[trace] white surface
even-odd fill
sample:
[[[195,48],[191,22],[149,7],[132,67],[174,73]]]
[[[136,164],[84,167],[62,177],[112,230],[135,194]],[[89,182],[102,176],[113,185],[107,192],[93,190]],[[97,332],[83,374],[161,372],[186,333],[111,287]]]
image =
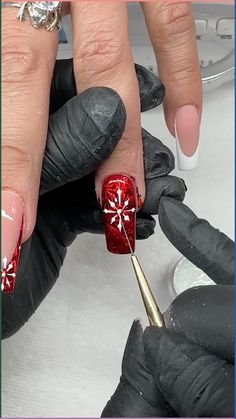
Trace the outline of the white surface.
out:
[[[137,285],[127,256],[112,255],[106,252],[104,237],[85,234],[77,238],[69,250],[58,282],[32,318],[17,335],[2,343],[2,414],[9,417],[60,416],[99,416],[107,401],[115,389],[119,380],[122,355],[130,327],[134,318],[141,317],[146,320]],[[233,139],[233,84],[229,84],[217,90],[206,93],[204,99],[204,108],[201,131],[201,145],[199,153],[199,168],[194,172],[175,172],[185,179],[188,189],[185,202],[200,216],[204,217],[231,237],[233,237],[233,164],[234,160]],[[163,310],[166,309],[172,298],[168,281],[169,272],[180,256],[157,227],[156,234],[146,241],[137,243],[137,252],[155,294]],[[164,122],[162,108],[145,113],[142,118],[143,126],[161,139],[174,151],[175,143],[168,132]]]

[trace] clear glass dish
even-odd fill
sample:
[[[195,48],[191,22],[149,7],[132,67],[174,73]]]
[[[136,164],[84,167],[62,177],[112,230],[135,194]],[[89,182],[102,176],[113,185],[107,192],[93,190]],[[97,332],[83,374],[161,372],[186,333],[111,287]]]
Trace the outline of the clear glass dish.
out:
[[[198,268],[187,259],[183,257],[170,269],[170,284],[171,290],[175,297],[177,296],[186,290],[192,287],[199,286],[212,285],[216,285],[214,281],[207,275],[203,271]]]

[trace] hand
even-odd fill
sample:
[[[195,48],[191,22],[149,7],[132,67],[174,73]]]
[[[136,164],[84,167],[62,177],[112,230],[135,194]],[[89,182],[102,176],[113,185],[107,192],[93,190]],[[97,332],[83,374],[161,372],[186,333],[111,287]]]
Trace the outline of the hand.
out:
[[[125,130],[119,143],[112,154],[98,169],[95,175],[95,187],[98,199],[102,204],[103,209],[113,211],[110,207],[110,201],[114,202],[118,189],[122,195],[124,202],[130,202],[130,212],[134,206],[139,208],[145,197],[145,179],[143,163],[143,148],[140,124],[140,106],[138,98],[138,86],[133,63],[131,50],[128,39],[127,5],[123,2],[110,2],[71,2],[71,8],[73,35],[74,74],[78,91],[82,91],[88,87],[100,85],[110,87],[119,93],[125,105],[127,116]],[[171,133],[176,137],[179,162],[179,168],[187,170],[195,168],[197,164],[197,156],[201,110],[201,83],[200,72],[195,35],[195,25],[191,10],[191,6],[187,3],[175,2],[147,2],[142,4],[143,11],[151,41],[156,55],[160,74],[164,78],[167,92],[164,107],[167,125]],[[104,217],[105,232],[108,250],[115,253],[127,253],[129,249],[125,238],[121,231],[114,231],[114,217],[108,213]],[[126,220],[123,220],[131,245],[134,246],[134,220],[130,217],[126,226]],[[135,203],[135,190],[138,194],[138,199]],[[127,176],[132,177],[135,183],[127,179]],[[126,179],[122,178],[122,174],[126,174]],[[124,196],[128,190],[128,195]]]
[[[110,87],[119,93],[125,105],[127,113],[126,127],[120,142],[112,155],[98,170],[95,177],[95,184],[98,197],[100,197],[103,178],[112,173],[127,173],[135,178],[138,189],[143,201],[145,193],[140,122],[140,113],[138,97],[138,89],[128,37],[127,5],[123,2],[93,2],[71,2],[71,9],[73,32],[73,40],[74,72],[78,91],[82,91],[88,87],[100,85]],[[172,135],[176,136],[180,143],[178,147],[181,168],[185,169],[195,167],[201,114],[201,83],[200,72],[195,35],[195,25],[190,4],[186,2],[163,2],[141,2],[143,12],[150,37],[158,63],[159,72],[166,88],[166,96],[164,107],[167,125]],[[129,161],[124,157],[129,155]]]
[[[172,243],[189,259],[200,267],[216,282],[217,286],[205,286],[188,289],[177,297],[164,315],[167,328],[148,327],[144,332],[139,321],[134,322],[127,342],[122,364],[122,375],[116,391],[102,413],[104,417],[233,417],[234,411],[234,335],[233,331],[234,309],[234,243],[226,236],[210,225],[207,221],[197,218],[188,207],[173,198],[161,197],[159,208],[159,218],[162,229]]]
[[[28,20],[20,22],[15,18],[19,9],[3,6],[2,11],[2,116],[2,256],[2,265],[5,258],[10,263],[14,254],[17,250],[19,242],[27,240],[32,233],[35,224],[40,177],[48,123],[49,92],[57,50],[57,30],[50,33],[43,29],[38,31],[31,26]]]
[[[96,198],[93,173],[99,163],[109,156],[119,139],[123,131],[125,123],[125,111],[120,98],[115,92],[105,88],[92,88],[77,96],[71,71],[72,61],[57,62],[54,74],[51,93],[51,108],[55,112],[50,116],[47,142],[42,171],[39,203],[36,226],[32,236],[22,247],[21,255],[14,293],[7,294],[3,293],[2,300],[3,314],[2,335],[3,339],[13,334],[26,322],[48,293],[56,281],[66,253],[66,249],[80,232],[103,233],[101,210]],[[154,213],[163,187],[163,179],[174,167],[173,154],[159,141],[143,130],[143,135],[145,171],[147,180],[147,192],[151,188],[156,197],[152,209],[150,201],[154,199],[151,193],[147,194],[147,204]],[[140,95],[143,108],[147,109],[160,102],[163,97],[163,88],[159,80],[142,67],[136,66],[139,73]],[[139,211],[137,221],[137,238],[142,239],[149,237],[154,232],[155,222],[148,212],[148,207],[146,212]],[[184,198],[185,188],[183,181],[177,178],[171,177],[169,183],[180,200]],[[161,175],[161,182],[157,179]]]
[[[31,235],[35,225],[42,163],[46,141],[49,102],[48,93],[57,51],[57,31],[50,33],[43,29],[36,32],[27,19],[23,22],[17,22],[15,8],[5,7],[3,11],[3,33],[2,56],[3,90],[2,195],[3,216],[2,221],[2,265],[4,260],[9,264],[14,261],[20,242],[25,242]],[[127,13],[126,4],[121,2],[71,2],[73,33],[75,78],[77,90],[81,92],[90,87],[103,86],[113,88],[121,97],[126,107],[127,115],[124,131],[121,140],[110,157],[97,167],[95,182],[97,197],[101,199],[102,185],[106,176],[115,173],[125,173],[135,179],[143,203],[145,191],[143,160],[143,147],[140,120],[140,106],[138,85],[128,40]],[[154,49],[158,59],[160,74],[166,84],[167,94],[164,108],[168,127],[173,136],[176,126],[176,135],[180,144],[179,151],[182,160],[187,162],[187,167],[196,163],[196,155],[201,109],[201,83],[195,36],[194,23],[190,6],[184,3],[149,3],[143,4],[143,10]],[[64,2],[67,9],[70,2]]]

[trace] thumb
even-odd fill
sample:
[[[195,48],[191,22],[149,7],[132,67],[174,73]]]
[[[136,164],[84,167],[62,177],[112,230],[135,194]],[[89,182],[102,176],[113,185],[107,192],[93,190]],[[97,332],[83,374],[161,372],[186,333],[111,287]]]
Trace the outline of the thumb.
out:
[[[41,194],[54,189],[67,183],[85,176],[95,170],[99,164],[109,156],[117,144],[123,132],[126,119],[125,109],[122,100],[116,92],[108,88],[99,87],[88,89],[79,95],[74,97],[55,113],[50,117],[46,148],[44,156],[40,189]]]
[[[144,347],[148,366],[154,377],[157,384],[167,400],[180,417],[233,417],[234,397],[234,369],[232,365],[192,343],[182,336],[167,329],[163,330],[156,327],[148,327],[144,333]]]
[[[187,339],[196,344],[206,349],[221,358],[233,363],[234,359],[234,286],[227,285],[215,286],[210,285],[190,288],[178,296],[171,304],[165,314],[165,323],[167,327],[182,335]]]
[[[175,413],[166,401],[164,397],[157,387],[154,379],[151,373],[147,368],[143,343],[143,330],[140,321],[136,320],[133,324],[130,331],[123,356],[122,365],[122,375],[120,379],[120,382],[115,392],[105,407],[102,413],[102,417],[176,417]]]

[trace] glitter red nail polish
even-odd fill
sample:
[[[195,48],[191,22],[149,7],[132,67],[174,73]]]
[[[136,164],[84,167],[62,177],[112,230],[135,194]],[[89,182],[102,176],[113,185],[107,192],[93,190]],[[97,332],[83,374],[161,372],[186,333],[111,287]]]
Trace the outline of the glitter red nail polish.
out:
[[[22,225],[19,237],[18,242],[11,260],[8,263],[8,260],[6,256],[2,258],[1,275],[1,288],[2,292],[8,293],[12,293],[14,291],[16,278],[16,274],[18,266],[19,259],[21,246],[23,223],[22,224]]]
[[[122,224],[123,223],[131,245],[132,249],[135,250],[136,220],[137,197],[136,190],[136,186],[133,180],[129,176],[122,174],[114,174],[107,177],[103,183],[102,196],[102,201],[103,219],[105,235],[106,236],[107,248],[110,252],[118,254],[128,254],[130,251]]]

